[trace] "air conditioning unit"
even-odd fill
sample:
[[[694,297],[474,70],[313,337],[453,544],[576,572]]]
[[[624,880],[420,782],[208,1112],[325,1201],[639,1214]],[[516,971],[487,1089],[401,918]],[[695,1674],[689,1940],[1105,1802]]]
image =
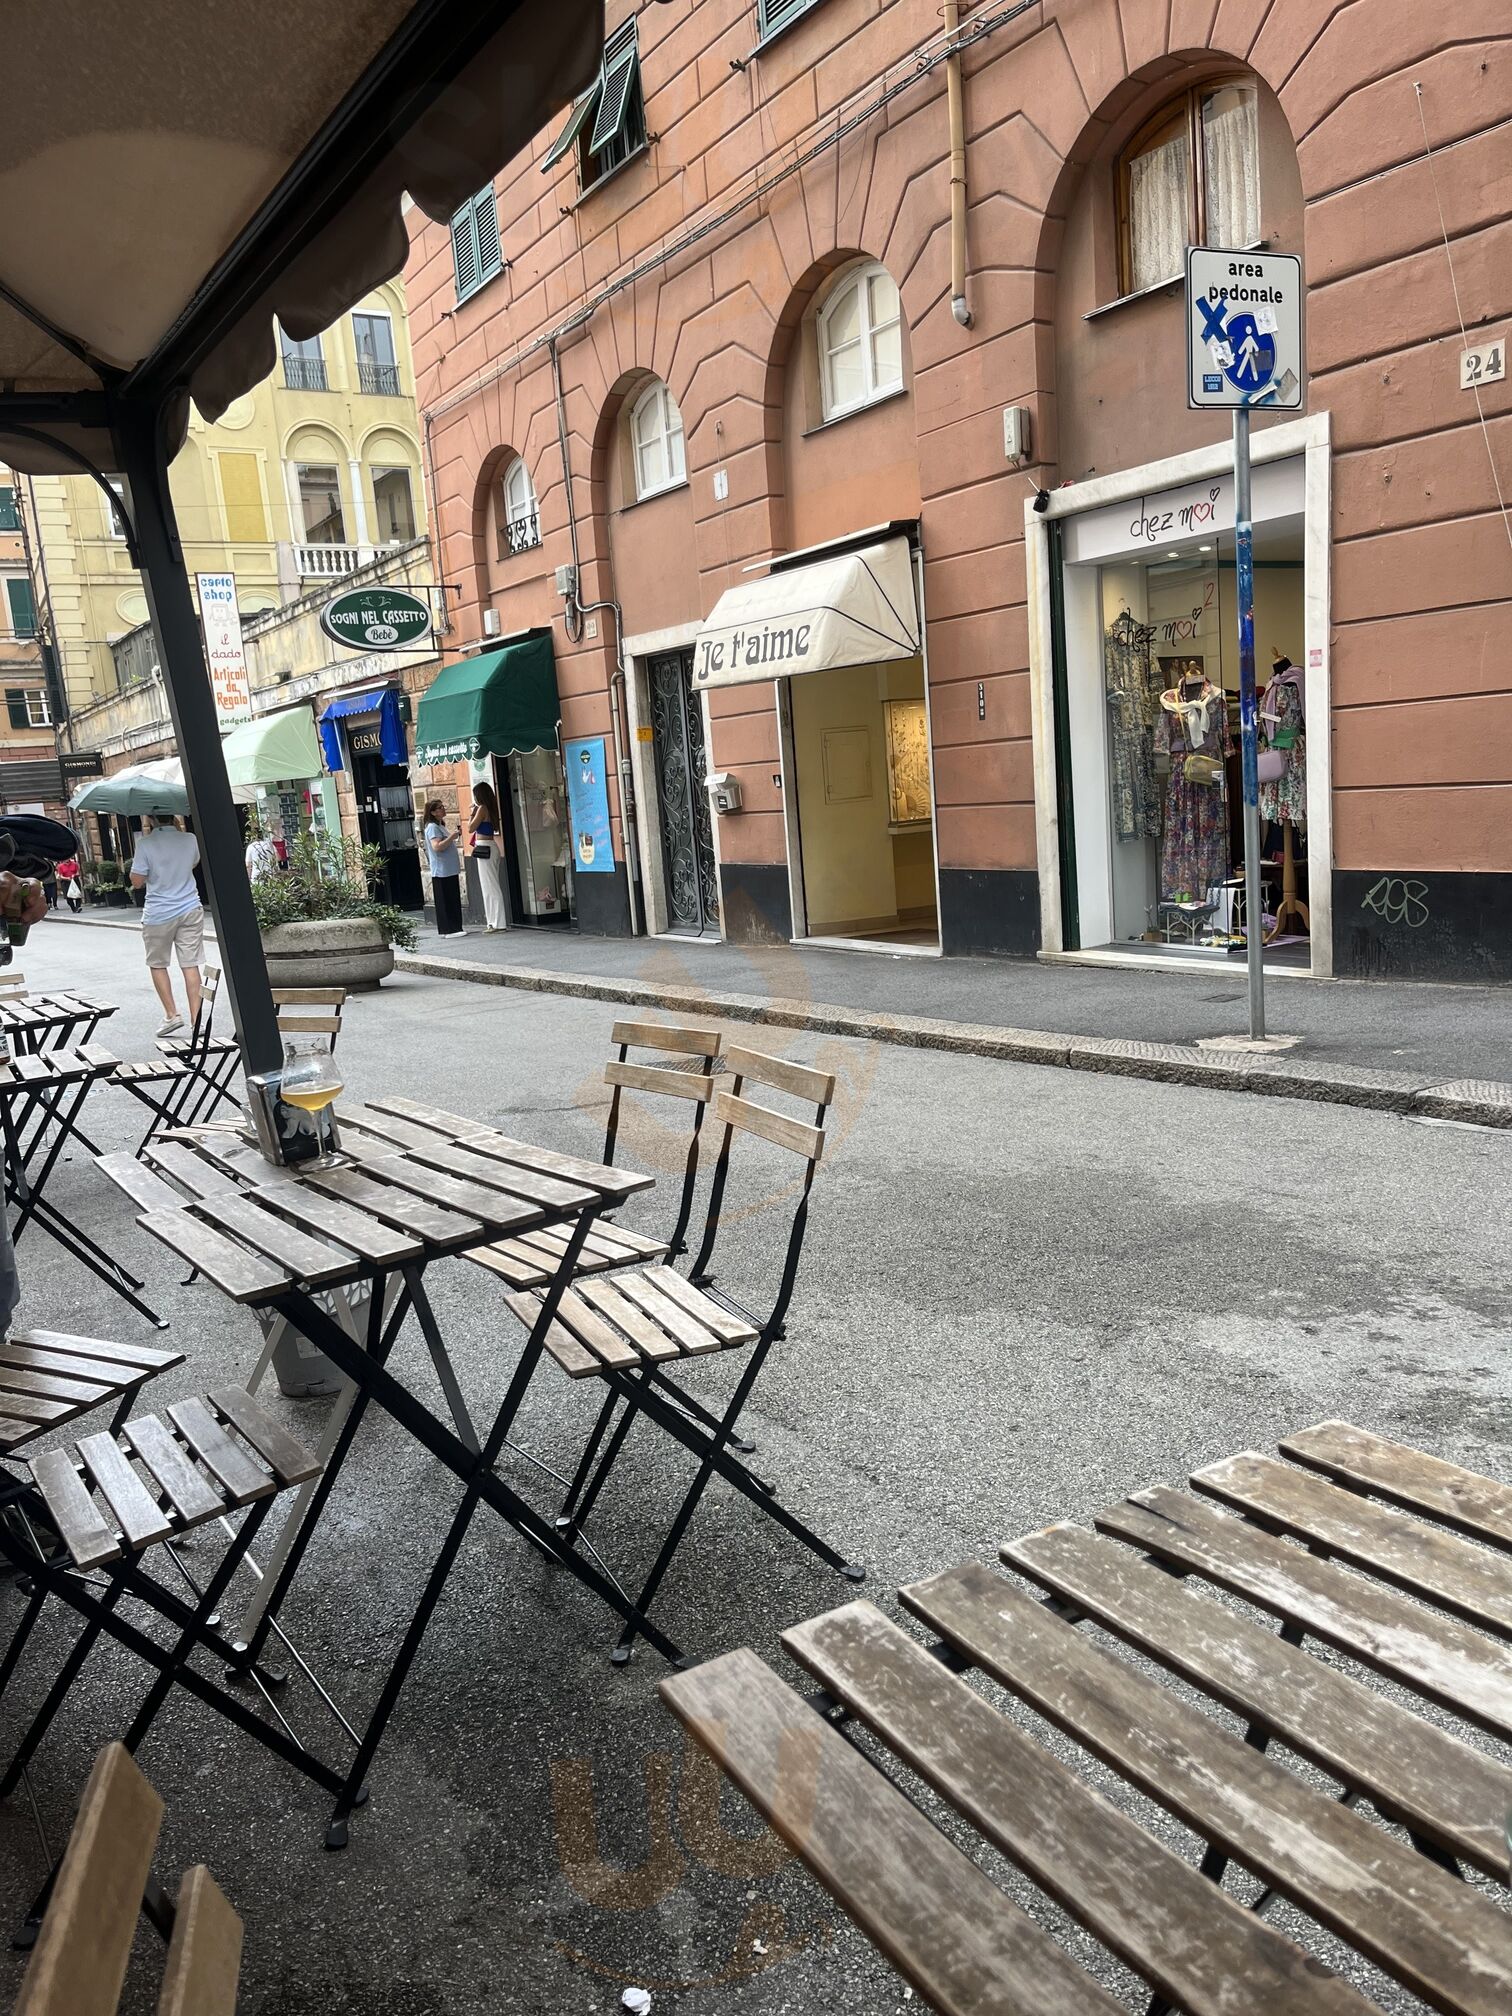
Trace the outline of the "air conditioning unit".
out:
[[[555,570],[555,586],[557,595],[564,601],[574,600],[577,596],[578,584],[578,568],[571,563],[558,566]]]
[[[483,612],[483,628],[485,636],[494,637],[500,634],[500,620],[498,611],[492,607],[486,607]]]

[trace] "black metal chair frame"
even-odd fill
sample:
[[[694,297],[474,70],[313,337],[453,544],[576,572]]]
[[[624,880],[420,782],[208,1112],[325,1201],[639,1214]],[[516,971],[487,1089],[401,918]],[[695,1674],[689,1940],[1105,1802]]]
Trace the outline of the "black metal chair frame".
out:
[[[166,1062],[183,1066],[183,1070],[157,1082],[165,1096],[156,1097],[154,1083],[121,1076],[114,1081],[149,1108],[153,1117],[135,1152],[140,1156],[165,1129],[191,1126],[212,1120],[222,1104],[238,1111],[238,1101],[230,1086],[241,1064],[240,1048],[233,1040],[220,1043],[212,1035],[215,1000],[218,992],[219,969],[208,967],[204,970],[201,1005],[188,1037],[164,1051]]]
[[[10,1232],[16,1245],[33,1218],[64,1248],[159,1330],[169,1326],[140,1296],[145,1284],[44,1194],[50,1177],[65,1146],[72,1140],[88,1149],[91,1145],[77,1123],[90,1088],[110,1072],[103,1067],[72,1076],[33,1080],[20,1075],[19,1082],[0,1092],[0,1130],[5,1150],[4,1202],[19,1208]],[[37,1167],[33,1167],[50,1127],[56,1130]],[[52,1053],[37,1064],[55,1065]]]
[[[702,1074],[712,1078],[718,1062],[719,1030],[695,1031],[685,1026],[668,1027],[620,1022],[612,1025],[611,1040],[617,1047],[617,1064],[627,1064],[631,1048],[685,1051],[698,1062]],[[696,1101],[676,1219],[667,1243],[669,1259],[687,1252],[686,1236],[694,1201],[699,1160],[701,1132],[707,1110],[707,1102]],[[616,1082],[613,1087],[601,1158],[605,1166],[614,1166],[624,1085]],[[706,1035],[709,1048],[694,1051],[692,1042]]]
[[[727,1118],[714,1170],[699,1248],[688,1273],[691,1284],[758,1329],[737,1384],[722,1414],[715,1414],[692,1396],[662,1367],[650,1361],[631,1371],[605,1367],[606,1396],[557,1519],[558,1531],[575,1546],[638,1415],[644,1414],[700,1460],[697,1473],[676,1514],[611,1656],[617,1665],[629,1659],[640,1620],[645,1618],[712,1476],[718,1474],[825,1563],[853,1582],[863,1582],[866,1571],[832,1547],[778,1501],[775,1484],[756,1475],[733,1452],[753,1453],[754,1444],[737,1439],[736,1427],[773,1345],[786,1336],[785,1320],[799,1271],[819,1153],[807,1155],[775,1301],[764,1320],[716,1285],[711,1271],[728,1178],[735,1123]],[[764,1062],[752,1052],[732,1053],[733,1097],[739,1100],[749,1067]],[[818,1102],[812,1125],[822,1136],[829,1100]],[[609,1435],[613,1414],[622,1404],[623,1412]]]

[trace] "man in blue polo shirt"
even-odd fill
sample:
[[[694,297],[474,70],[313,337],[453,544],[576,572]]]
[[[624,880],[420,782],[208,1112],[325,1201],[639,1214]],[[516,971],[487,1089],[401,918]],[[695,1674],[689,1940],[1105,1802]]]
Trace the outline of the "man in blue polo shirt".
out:
[[[185,1026],[175,1006],[170,967],[175,954],[183,975],[190,1022],[197,1020],[201,1002],[201,965],[203,953],[203,908],[193,872],[200,856],[196,838],[173,824],[145,819],[130,872],[132,886],[146,890],[142,916],[142,928],[147,964],[166,1017],[156,1034],[162,1038]]]

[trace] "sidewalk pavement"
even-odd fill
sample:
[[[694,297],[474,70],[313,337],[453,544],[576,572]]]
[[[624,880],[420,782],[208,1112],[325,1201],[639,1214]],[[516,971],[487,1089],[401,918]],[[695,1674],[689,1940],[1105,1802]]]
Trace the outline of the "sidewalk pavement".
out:
[[[417,953],[399,955],[399,968],[442,977],[944,1050],[1382,1109],[1512,1128],[1512,991],[1495,987],[1267,978],[1267,1028],[1291,1042],[1261,1055],[1223,1045],[1247,1034],[1246,976],[1242,962],[1185,973],[1104,968],[1027,960],[944,958],[778,945],[748,947],[684,938],[606,939],[545,927],[445,940],[423,931]]]

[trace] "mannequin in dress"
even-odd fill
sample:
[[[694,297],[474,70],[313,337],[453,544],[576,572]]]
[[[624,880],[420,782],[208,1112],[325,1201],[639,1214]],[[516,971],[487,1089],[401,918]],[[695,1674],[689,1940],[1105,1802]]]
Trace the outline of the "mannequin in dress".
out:
[[[1260,817],[1283,826],[1283,869],[1282,892],[1271,937],[1280,936],[1294,920],[1304,933],[1310,930],[1309,910],[1298,896],[1293,830],[1305,827],[1307,816],[1306,752],[1303,675],[1289,658],[1272,646],[1272,676],[1260,700],[1260,719],[1267,749],[1282,755],[1284,767],[1279,778],[1262,781],[1259,788]]]

